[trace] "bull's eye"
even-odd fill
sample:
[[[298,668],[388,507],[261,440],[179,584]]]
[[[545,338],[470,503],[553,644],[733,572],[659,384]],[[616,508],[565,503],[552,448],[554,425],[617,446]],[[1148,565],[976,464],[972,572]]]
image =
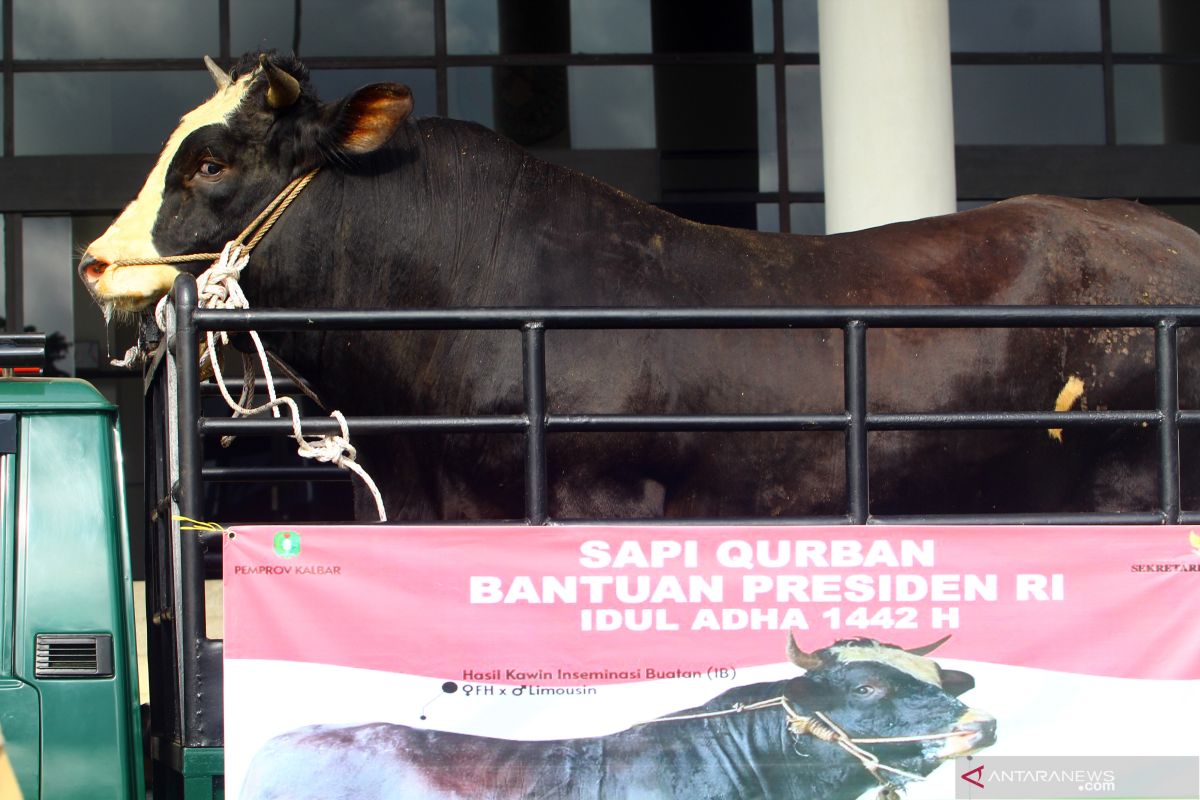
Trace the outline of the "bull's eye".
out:
[[[225,165],[212,159],[206,159],[201,161],[197,169],[197,175],[206,178],[215,178],[221,175],[225,169]]]
[[[878,693],[878,688],[872,685],[864,684],[855,687],[852,691],[856,695],[862,697],[871,697]]]

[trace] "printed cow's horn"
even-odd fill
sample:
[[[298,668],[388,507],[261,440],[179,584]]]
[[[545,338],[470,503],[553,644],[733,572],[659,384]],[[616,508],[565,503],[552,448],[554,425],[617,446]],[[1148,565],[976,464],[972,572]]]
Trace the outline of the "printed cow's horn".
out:
[[[930,644],[920,647],[905,650],[912,654],[920,656],[925,656],[939,647],[951,638],[951,634],[946,636]]]
[[[291,75],[272,64],[264,53],[259,57],[259,62],[268,79],[267,103],[271,108],[280,109],[291,106],[299,98],[301,90],[298,80]]]
[[[231,85],[232,80],[228,74],[206,54],[203,59],[206,67],[213,78],[218,89],[224,89]]]
[[[789,659],[792,663],[807,671],[815,669],[820,667],[822,663],[820,658],[813,654],[804,652],[798,645],[794,638],[794,633],[789,633],[787,650]]]

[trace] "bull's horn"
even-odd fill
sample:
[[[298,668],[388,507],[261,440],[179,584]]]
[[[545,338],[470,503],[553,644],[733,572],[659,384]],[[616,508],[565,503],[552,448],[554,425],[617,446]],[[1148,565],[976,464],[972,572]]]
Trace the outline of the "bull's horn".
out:
[[[920,656],[924,656],[934,651],[951,638],[951,634],[946,636],[930,644],[920,647],[905,650],[909,653]]]
[[[222,90],[231,85],[232,80],[228,74],[206,54],[203,59],[206,67],[216,83],[217,88]]]
[[[789,633],[787,651],[789,659],[792,663],[807,671],[820,667],[822,663],[820,658],[815,655],[804,652],[797,644],[794,637],[794,633]]]
[[[272,108],[279,109],[290,107],[299,98],[301,91],[300,84],[296,78],[271,63],[265,54],[261,54],[259,60],[260,65],[267,77],[269,84],[267,95],[267,103]]]

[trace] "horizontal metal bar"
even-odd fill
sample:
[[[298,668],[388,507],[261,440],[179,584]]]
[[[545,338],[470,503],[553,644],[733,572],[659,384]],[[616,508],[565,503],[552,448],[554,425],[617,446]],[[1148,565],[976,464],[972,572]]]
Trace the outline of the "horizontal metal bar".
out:
[[[303,395],[302,390],[298,384],[288,379],[274,378],[273,383],[277,395]],[[220,387],[214,382],[205,382],[200,384],[200,392],[202,397],[213,396],[220,396]],[[224,382],[227,390],[236,396],[242,391],[244,381],[240,378],[226,378]],[[265,379],[260,378],[255,382],[256,394],[266,397],[267,392],[267,385]]]
[[[1158,525],[1165,524],[1167,518],[1161,511],[1143,512],[1082,512],[995,514],[968,514],[875,516],[869,520],[869,524],[892,525]]]
[[[611,414],[590,414],[548,415],[546,430],[554,432],[623,432],[642,431],[647,432],[666,431],[675,432],[726,430],[747,431],[829,431],[844,430],[849,420],[845,413],[810,414],[706,414],[688,415],[666,414],[661,415]]]
[[[202,471],[202,478],[207,481],[228,482],[288,482],[311,481],[340,481],[349,479],[352,475],[349,471],[333,466],[316,465],[299,467],[205,467]]]
[[[1152,327],[1164,319],[1173,319],[1182,327],[1200,325],[1200,306],[975,306],[681,308],[535,308],[385,309],[324,309],[302,310],[256,309],[243,311],[198,309],[194,317],[200,330],[246,331],[313,330],[415,330],[466,329],[519,330],[529,323],[557,329],[736,328],[840,328],[849,320],[861,321],[872,327],[891,328]]]
[[[868,414],[866,427],[873,431],[890,431],[968,429],[1122,427],[1131,426],[1158,426],[1161,422],[1161,415],[1156,411],[1131,411],[1020,412],[959,412]]]
[[[523,432],[529,424],[524,415],[506,416],[440,416],[362,417],[346,418],[351,433],[380,434],[417,431],[464,432]],[[291,419],[225,418],[201,417],[199,427],[201,435],[230,435],[247,436],[292,433]],[[327,417],[302,417],[304,434],[324,434],[341,432],[337,421]]]
[[[546,415],[547,432],[590,432],[837,431],[845,430],[850,418],[844,412],[800,414],[584,414]],[[1162,421],[1158,411],[1127,411],[1017,412],[957,412],[870,414],[866,416],[867,429],[874,431],[905,431],[924,430],[1157,426]],[[523,432],[529,424],[523,415],[502,416],[439,416],[347,417],[347,423],[352,433],[377,434],[419,431],[454,432]],[[199,426],[203,435],[266,435],[292,432],[289,419],[203,417]],[[340,428],[334,420],[323,417],[303,417],[305,434],[337,433]],[[1200,424],[1200,412],[1188,412],[1192,424]]]

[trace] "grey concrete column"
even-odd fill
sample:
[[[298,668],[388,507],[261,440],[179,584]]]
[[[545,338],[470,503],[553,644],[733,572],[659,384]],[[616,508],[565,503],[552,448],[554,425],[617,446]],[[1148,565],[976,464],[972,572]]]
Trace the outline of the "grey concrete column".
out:
[[[819,0],[820,74],[827,234],[848,231],[897,221],[953,212],[956,207],[948,0]]]

